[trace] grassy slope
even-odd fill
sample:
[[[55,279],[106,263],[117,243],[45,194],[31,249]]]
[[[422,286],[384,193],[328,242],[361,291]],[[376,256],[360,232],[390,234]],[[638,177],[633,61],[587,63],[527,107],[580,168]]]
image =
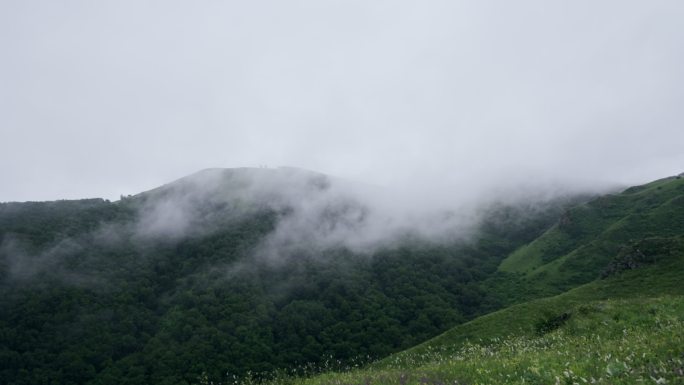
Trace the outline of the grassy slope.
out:
[[[582,377],[590,382],[593,377],[598,383],[615,384],[640,383],[639,378],[652,383],[662,378],[670,384],[684,383],[684,288],[684,238],[677,237],[668,255],[662,255],[656,264],[622,272],[607,279],[595,281],[554,297],[541,299],[509,307],[458,326],[435,338],[406,351],[389,357],[366,369],[344,373],[331,373],[295,383],[312,385],[317,384],[439,384],[472,383],[494,384],[503,383],[557,383],[583,383]],[[554,319],[561,325],[556,329],[543,334],[544,325],[554,325]],[[559,321],[564,313],[568,315],[565,322]]]
[[[505,305],[547,295],[558,294],[595,279],[610,261],[622,248],[647,237],[669,237],[684,233],[684,178],[671,177],[628,189],[621,194],[604,196],[569,210],[558,223],[537,239],[513,253],[501,263],[499,282],[491,282],[490,291],[506,294],[510,297],[500,299]],[[513,280],[518,283],[514,288],[508,286]],[[517,296],[511,296],[511,292],[524,293]]]
[[[684,244],[684,178],[666,178],[646,185],[627,189],[622,194],[605,196],[571,210],[554,226],[536,240],[513,253],[501,264],[499,277],[491,282],[490,289],[500,292],[504,302],[518,303],[525,299],[560,293],[562,294],[518,304],[458,326],[435,338],[406,351],[391,356],[364,370],[321,375],[312,379],[294,381],[303,384],[406,384],[489,383],[583,383],[592,379],[599,383],[684,383]],[[653,262],[632,270],[619,272],[606,279],[595,279],[613,260],[626,254],[626,250],[637,250],[652,244],[658,245],[649,257]],[[540,336],[544,324],[560,323],[565,316],[570,318],[557,330]]]
[[[392,357],[387,360],[395,360],[403,354],[418,354],[439,346],[453,346],[474,339],[484,340],[512,335],[531,335],[535,333],[534,323],[546,314],[560,314],[584,303],[609,299],[628,299],[638,297],[656,297],[664,295],[684,296],[684,239],[678,238],[677,245],[670,256],[663,256],[659,263],[641,268],[623,272],[607,279],[594,281],[557,296],[540,299],[516,305],[478,318],[470,322],[458,326],[433,339]]]
[[[388,364],[381,368],[338,374],[331,373],[299,382],[306,385],[389,384],[572,384],[592,383],[605,384],[683,384],[684,380],[682,372],[684,347],[684,297],[666,297],[595,301],[571,308],[576,313],[561,328],[542,335],[514,335],[484,343],[465,342],[456,349],[434,350],[410,357],[417,361],[407,369],[403,364],[395,365]]]

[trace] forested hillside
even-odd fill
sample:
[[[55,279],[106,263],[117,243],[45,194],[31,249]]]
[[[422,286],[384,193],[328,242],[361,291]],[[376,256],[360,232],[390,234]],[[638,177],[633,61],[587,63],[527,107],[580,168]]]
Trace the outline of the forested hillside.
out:
[[[457,326],[435,338],[374,363],[365,369],[332,372],[310,378],[289,379],[289,384],[322,385],[361,384],[374,385],[399,384],[403,385],[476,384],[643,384],[679,384],[684,382],[684,182],[680,175],[629,189],[619,194],[603,196],[569,210],[539,238],[517,250],[502,262],[498,272],[483,282],[483,290],[493,303],[519,303]],[[574,286],[557,296],[546,296]]]
[[[541,200],[493,201],[467,213],[468,221],[453,211],[416,219],[414,226],[372,206],[350,187],[324,175],[298,170],[229,169],[204,171],[153,190],[113,202],[100,199],[0,204],[0,383],[133,384],[231,383],[239,379],[308,376],[320,370],[347,370],[407,349],[372,365],[370,371],[351,375],[358,383],[365,377],[402,383],[402,378],[463,352],[467,340],[508,337],[535,339],[535,333],[562,327],[571,316],[582,328],[594,328],[594,319],[583,320],[583,303],[601,307],[592,301],[643,296],[681,295],[684,178],[674,177],[595,198],[580,196]],[[477,379],[481,373],[461,374],[452,370],[471,370],[466,366],[438,366],[455,379]],[[481,318],[475,317],[521,302],[558,294],[585,285],[553,299],[521,304]],[[311,381],[335,384],[347,377],[331,376]]]
[[[466,236],[431,239],[401,227],[391,243],[371,244],[372,208],[331,188],[332,180],[324,175],[288,170],[210,170],[114,203],[100,199],[0,204],[0,384],[172,384],[195,383],[201,378],[221,383],[248,373],[266,373],[278,370],[308,370],[334,357],[338,366],[361,364],[410,347],[497,306],[483,285],[496,272],[500,262],[516,249],[534,240],[556,222],[566,208],[581,197],[540,202],[496,203],[482,208]],[[351,242],[349,233],[364,241]]]

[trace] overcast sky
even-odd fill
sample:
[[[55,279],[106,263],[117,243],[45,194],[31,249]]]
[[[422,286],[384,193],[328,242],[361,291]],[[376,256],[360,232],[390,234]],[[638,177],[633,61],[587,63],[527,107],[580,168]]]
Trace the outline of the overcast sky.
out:
[[[296,166],[380,185],[415,185],[430,191],[441,187],[478,186],[551,180],[569,183],[639,183],[684,171],[684,1],[662,1],[367,1],[340,0],[282,1],[63,1],[1,0],[0,5],[0,201],[96,197],[115,199],[121,194],[134,194],[204,168],[248,166]]]

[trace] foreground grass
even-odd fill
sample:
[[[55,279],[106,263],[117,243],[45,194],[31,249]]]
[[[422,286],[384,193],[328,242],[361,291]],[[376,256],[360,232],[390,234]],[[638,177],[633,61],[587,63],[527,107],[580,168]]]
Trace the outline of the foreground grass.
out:
[[[342,373],[328,373],[313,378],[289,380],[291,384],[302,385],[445,384],[582,384],[586,383],[605,384],[684,384],[684,296],[645,299],[597,301],[570,309],[565,316],[550,313],[536,322],[537,334],[466,342],[456,347],[444,345],[387,360],[378,367]]]

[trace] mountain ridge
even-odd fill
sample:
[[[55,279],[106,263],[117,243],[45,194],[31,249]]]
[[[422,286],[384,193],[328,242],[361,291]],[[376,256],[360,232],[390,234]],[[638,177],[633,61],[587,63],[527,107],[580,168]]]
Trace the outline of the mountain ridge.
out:
[[[63,383],[197,383],[202,376],[217,383],[226,381],[226,374],[241,376],[258,372],[266,376],[283,369],[306,375],[309,362],[323,363],[331,355],[340,359],[340,366],[378,359],[417,345],[480,315],[556,294],[598,278],[602,274],[632,276],[655,269],[664,277],[678,278],[677,258],[669,270],[663,270],[661,262],[651,266],[649,254],[665,248],[677,250],[681,228],[682,181],[674,177],[594,199],[579,197],[535,204],[497,204],[483,211],[468,238],[405,238],[358,251],[332,237],[328,243],[312,243],[307,237],[347,234],[349,227],[364,226],[366,213],[345,208],[327,186],[307,183],[307,177],[295,181],[312,195],[291,194],[291,198],[304,197],[305,205],[245,205],[253,196],[224,192],[224,179],[201,190],[198,196],[177,181],[118,202],[99,200],[0,204],[0,335],[2,339],[0,377],[3,383],[40,383],[51,377]],[[589,265],[577,251],[599,239],[604,253]],[[554,274],[528,274],[561,259],[565,267]],[[540,245],[552,245],[558,253],[538,255],[533,252]],[[262,191],[247,185],[246,192]],[[618,235],[610,229],[626,230]]]

